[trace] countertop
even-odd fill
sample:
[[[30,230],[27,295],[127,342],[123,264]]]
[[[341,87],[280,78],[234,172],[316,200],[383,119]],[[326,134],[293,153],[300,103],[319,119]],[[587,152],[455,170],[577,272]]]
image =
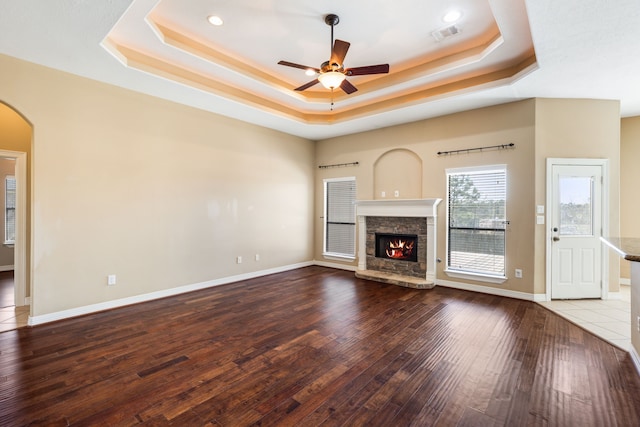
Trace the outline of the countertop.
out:
[[[640,262],[640,238],[633,238],[611,237],[601,237],[602,241],[617,252],[626,260]]]

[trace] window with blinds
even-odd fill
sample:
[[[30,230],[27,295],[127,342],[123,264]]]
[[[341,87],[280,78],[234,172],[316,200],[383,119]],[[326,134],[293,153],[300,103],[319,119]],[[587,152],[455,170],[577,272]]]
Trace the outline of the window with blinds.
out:
[[[5,181],[5,243],[15,243],[15,219],[16,197],[16,181],[14,176],[6,176]]]
[[[501,277],[505,277],[505,228],[507,223],[506,216],[506,167],[501,165],[483,168],[447,170],[448,195],[447,266],[448,271]]]
[[[328,256],[347,257],[351,258],[355,257],[355,232],[356,228],[355,205],[356,190],[355,183],[355,178],[350,178],[330,179],[324,180],[325,207],[324,216],[325,220],[324,235],[324,255]]]

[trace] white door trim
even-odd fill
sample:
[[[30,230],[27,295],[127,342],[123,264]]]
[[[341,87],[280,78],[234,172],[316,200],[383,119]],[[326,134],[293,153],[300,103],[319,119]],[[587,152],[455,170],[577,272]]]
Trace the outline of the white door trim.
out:
[[[16,223],[14,251],[14,276],[15,302],[16,306],[20,306],[27,305],[26,291],[27,287],[26,278],[26,253],[27,243],[26,230],[27,220],[26,216],[27,196],[26,186],[27,180],[27,153],[7,150],[0,150],[0,157],[14,158],[16,162],[15,166],[16,190]]]
[[[582,165],[593,166],[600,166],[602,169],[602,210],[601,214],[602,222],[601,236],[608,234],[609,226],[609,163],[608,159],[566,158],[547,158],[546,167],[546,227],[545,231],[546,251],[546,275],[545,279],[546,297],[546,301],[551,301],[551,285],[552,277],[551,266],[552,262],[551,227],[553,223],[552,212],[551,206],[552,206],[553,179],[552,174],[553,170],[553,166],[559,165],[576,166]],[[608,251],[601,251],[601,281],[602,285],[601,299],[608,299],[609,279],[609,260]]]

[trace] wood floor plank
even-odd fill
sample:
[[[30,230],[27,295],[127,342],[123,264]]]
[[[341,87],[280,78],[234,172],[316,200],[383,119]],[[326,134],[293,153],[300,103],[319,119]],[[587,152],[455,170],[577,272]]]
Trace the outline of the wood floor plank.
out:
[[[0,333],[0,426],[52,425],[103,426],[228,426],[249,425],[272,426],[432,426],[640,426],[640,381],[629,355],[531,302],[438,287],[431,290],[415,290],[355,278],[352,272],[316,267],[308,267],[35,327]]]

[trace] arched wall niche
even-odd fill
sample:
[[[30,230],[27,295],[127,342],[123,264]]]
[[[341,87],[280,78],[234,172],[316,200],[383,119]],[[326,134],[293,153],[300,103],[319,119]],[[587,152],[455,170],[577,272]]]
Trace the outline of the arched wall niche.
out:
[[[393,149],[382,154],[374,163],[374,199],[422,199],[422,159],[413,151],[406,149]]]

